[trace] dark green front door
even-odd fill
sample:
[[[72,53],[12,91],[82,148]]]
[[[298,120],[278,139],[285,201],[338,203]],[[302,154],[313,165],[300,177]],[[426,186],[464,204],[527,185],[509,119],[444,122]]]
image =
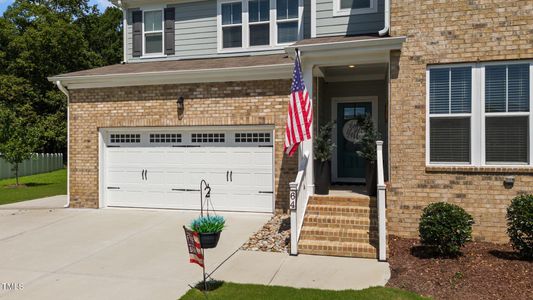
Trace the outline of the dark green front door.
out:
[[[367,114],[372,114],[372,102],[355,102],[353,103],[338,103],[337,110],[337,177],[339,181],[354,181],[365,178],[365,173],[366,161],[358,156],[355,152],[359,150],[360,145],[358,142],[360,139],[360,134],[359,127],[355,118],[358,116],[364,116]]]

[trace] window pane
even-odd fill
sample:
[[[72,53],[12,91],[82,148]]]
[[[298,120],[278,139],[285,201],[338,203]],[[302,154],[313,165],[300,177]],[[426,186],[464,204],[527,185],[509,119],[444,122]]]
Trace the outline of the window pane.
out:
[[[529,80],[529,64],[519,64],[515,65],[508,65],[508,112],[529,112],[529,97],[530,91]]]
[[[242,47],[242,28],[241,26],[238,26],[234,27],[230,27],[224,28],[222,29],[223,33],[223,48],[229,48]]]
[[[340,3],[341,9],[351,9],[370,8],[371,6],[371,0],[339,0],[341,1]]]
[[[451,113],[471,113],[471,86],[472,82],[471,73],[472,75],[471,67],[463,67],[459,68],[451,68]]]
[[[506,112],[506,66],[487,66],[485,69],[485,112]]]
[[[157,33],[155,34],[146,34],[146,39],[145,37],[146,42],[145,49],[145,53],[162,53],[162,33]]]
[[[258,25],[250,25],[250,46],[267,45],[271,44],[270,43],[270,36],[269,38],[270,25],[268,24],[260,24]]]
[[[277,14],[277,19],[282,20],[294,18],[298,18],[298,14],[299,2],[298,0],[277,0],[277,8],[276,6]]]
[[[486,148],[486,162],[499,163],[505,162],[510,163],[528,163],[528,125],[529,121],[527,116],[521,116],[519,117],[487,117],[486,120],[485,130]]]
[[[145,19],[144,21],[145,27],[145,31],[155,31],[162,30],[162,12],[160,11],[146,11],[144,15]]]
[[[269,19],[269,0],[255,0],[253,1],[249,1],[249,21],[251,22],[268,21]]]
[[[242,21],[242,6],[241,2],[237,2],[233,3],[229,3],[223,4],[221,5],[222,15],[222,23],[223,25],[234,24],[240,24]]]
[[[278,43],[287,43],[292,42],[297,40],[298,34],[298,21],[293,21],[295,22],[290,22],[278,23]]]
[[[448,162],[461,162],[466,163],[470,162],[470,118],[430,118],[430,162],[439,162],[443,163]]]
[[[448,68],[441,69],[430,69],[430,114],[449,113],[449,102],[450,96],[449,92],[450,88],[449,83],[449,72],[450,72]]]

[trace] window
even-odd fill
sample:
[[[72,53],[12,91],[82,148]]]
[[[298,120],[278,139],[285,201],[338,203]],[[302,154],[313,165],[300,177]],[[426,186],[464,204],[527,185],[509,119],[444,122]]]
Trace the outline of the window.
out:
[[[238,143],[269,143],[271,142],[271,138],[270,133],[269,133],[247,132],[245,133],[235,133],[235,142]]]
[[[472,88],[471,67],[459,67],[455,68],[442,68],[430,70],[429,89],[429,98],[430,114],[429,118],[430,134],[430,161],[442,163],[457,162],[466,163],[470,163],[470,121]]]
[[[278,44],[281,44],[293,42],[297,40],[298,36],[299,18],[298,20],[299,12],[299,5],[298,0],[277,0],[277,5],[276,9],[277,13],[277,40]]]
[[[171,133],[163,133],[157,134],[159,133],[153,134],[152,133],[149,135],[150,139],[150,143],[181,143],[182,139],[181,134]]]
[[[144,54],[146,55],[163,54],[163,10],[153,10],[151,11],[144,11],[144,20],[143,24],[144,28]]]
[[[512,65],[500,65],[486,66],[485,71],[485,134],[486,138],[485,143],[485,155],[487,164],[518,163],[528,163],[529,132],[530,98],[530,68],[529,64],[514,64]]]
[[[221,5],[222,15],[222,40],[223,48],[231,48],[242,47],[242,2],[232,2],[230,3],[225,3]]]
[[[253,0],[248,2],[248,6],[249,26],[249,38],[250,46],[270,45],[270,7],[269,0]]]
[[[239,1],[231,0],[218,0],[218,48],[219,52],[225,52],[264,50],[274,47],[281,47],[289,43],[297,41],[301,36],[300,28],[301,26],[302,0],[243,0]]]
[[[333,0],[334,10],[334,16],[344,16],[360,14],[375,13],[377,12],[377,0]]]
[[[436,66],[428,68],[427,75],[428,106],[427,123],[427,163],[432,164],[464,164],[476,166],[495,165],[533,165],[531,159],[532,151],[530,143],[532,136],[531,104],[533,64],[529,62],[505,62],[503,63],[488,63],[454,66]]]
[[[225,134],[223,133],[192,133],[191,138],[191,142],[194,143],[224,143],[225,141]]]
[[[114,144],[119,143],[140,143],[140,134],[110,134],[110,143]]]

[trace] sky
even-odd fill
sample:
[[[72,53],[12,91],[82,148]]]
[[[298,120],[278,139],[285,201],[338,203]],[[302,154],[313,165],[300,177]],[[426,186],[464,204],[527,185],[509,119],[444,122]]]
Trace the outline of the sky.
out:
[[[111,6],[111,3],[107,0],[89,0],[90,4],[97,4],[100,10],[103,11],[106,7]],[[1,15],[14,0],[0,0],[0,15]]]

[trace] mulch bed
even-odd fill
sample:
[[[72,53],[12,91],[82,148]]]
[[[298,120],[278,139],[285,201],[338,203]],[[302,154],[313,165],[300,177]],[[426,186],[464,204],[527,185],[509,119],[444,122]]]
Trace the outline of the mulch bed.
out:
[[[524,261],[519,258],[510,245],[503,245],[481,242],[473,242],[466,245],[461,256],[454,258],[435,258],[428,249],[421,246],[416,239],[407,239],[395,237],[390,237],[389,243],[390,253],[389,261],[391,268],[391,278],[387,286],[409,290],[419,294],[437,299],[533,299],[533,261]]]

